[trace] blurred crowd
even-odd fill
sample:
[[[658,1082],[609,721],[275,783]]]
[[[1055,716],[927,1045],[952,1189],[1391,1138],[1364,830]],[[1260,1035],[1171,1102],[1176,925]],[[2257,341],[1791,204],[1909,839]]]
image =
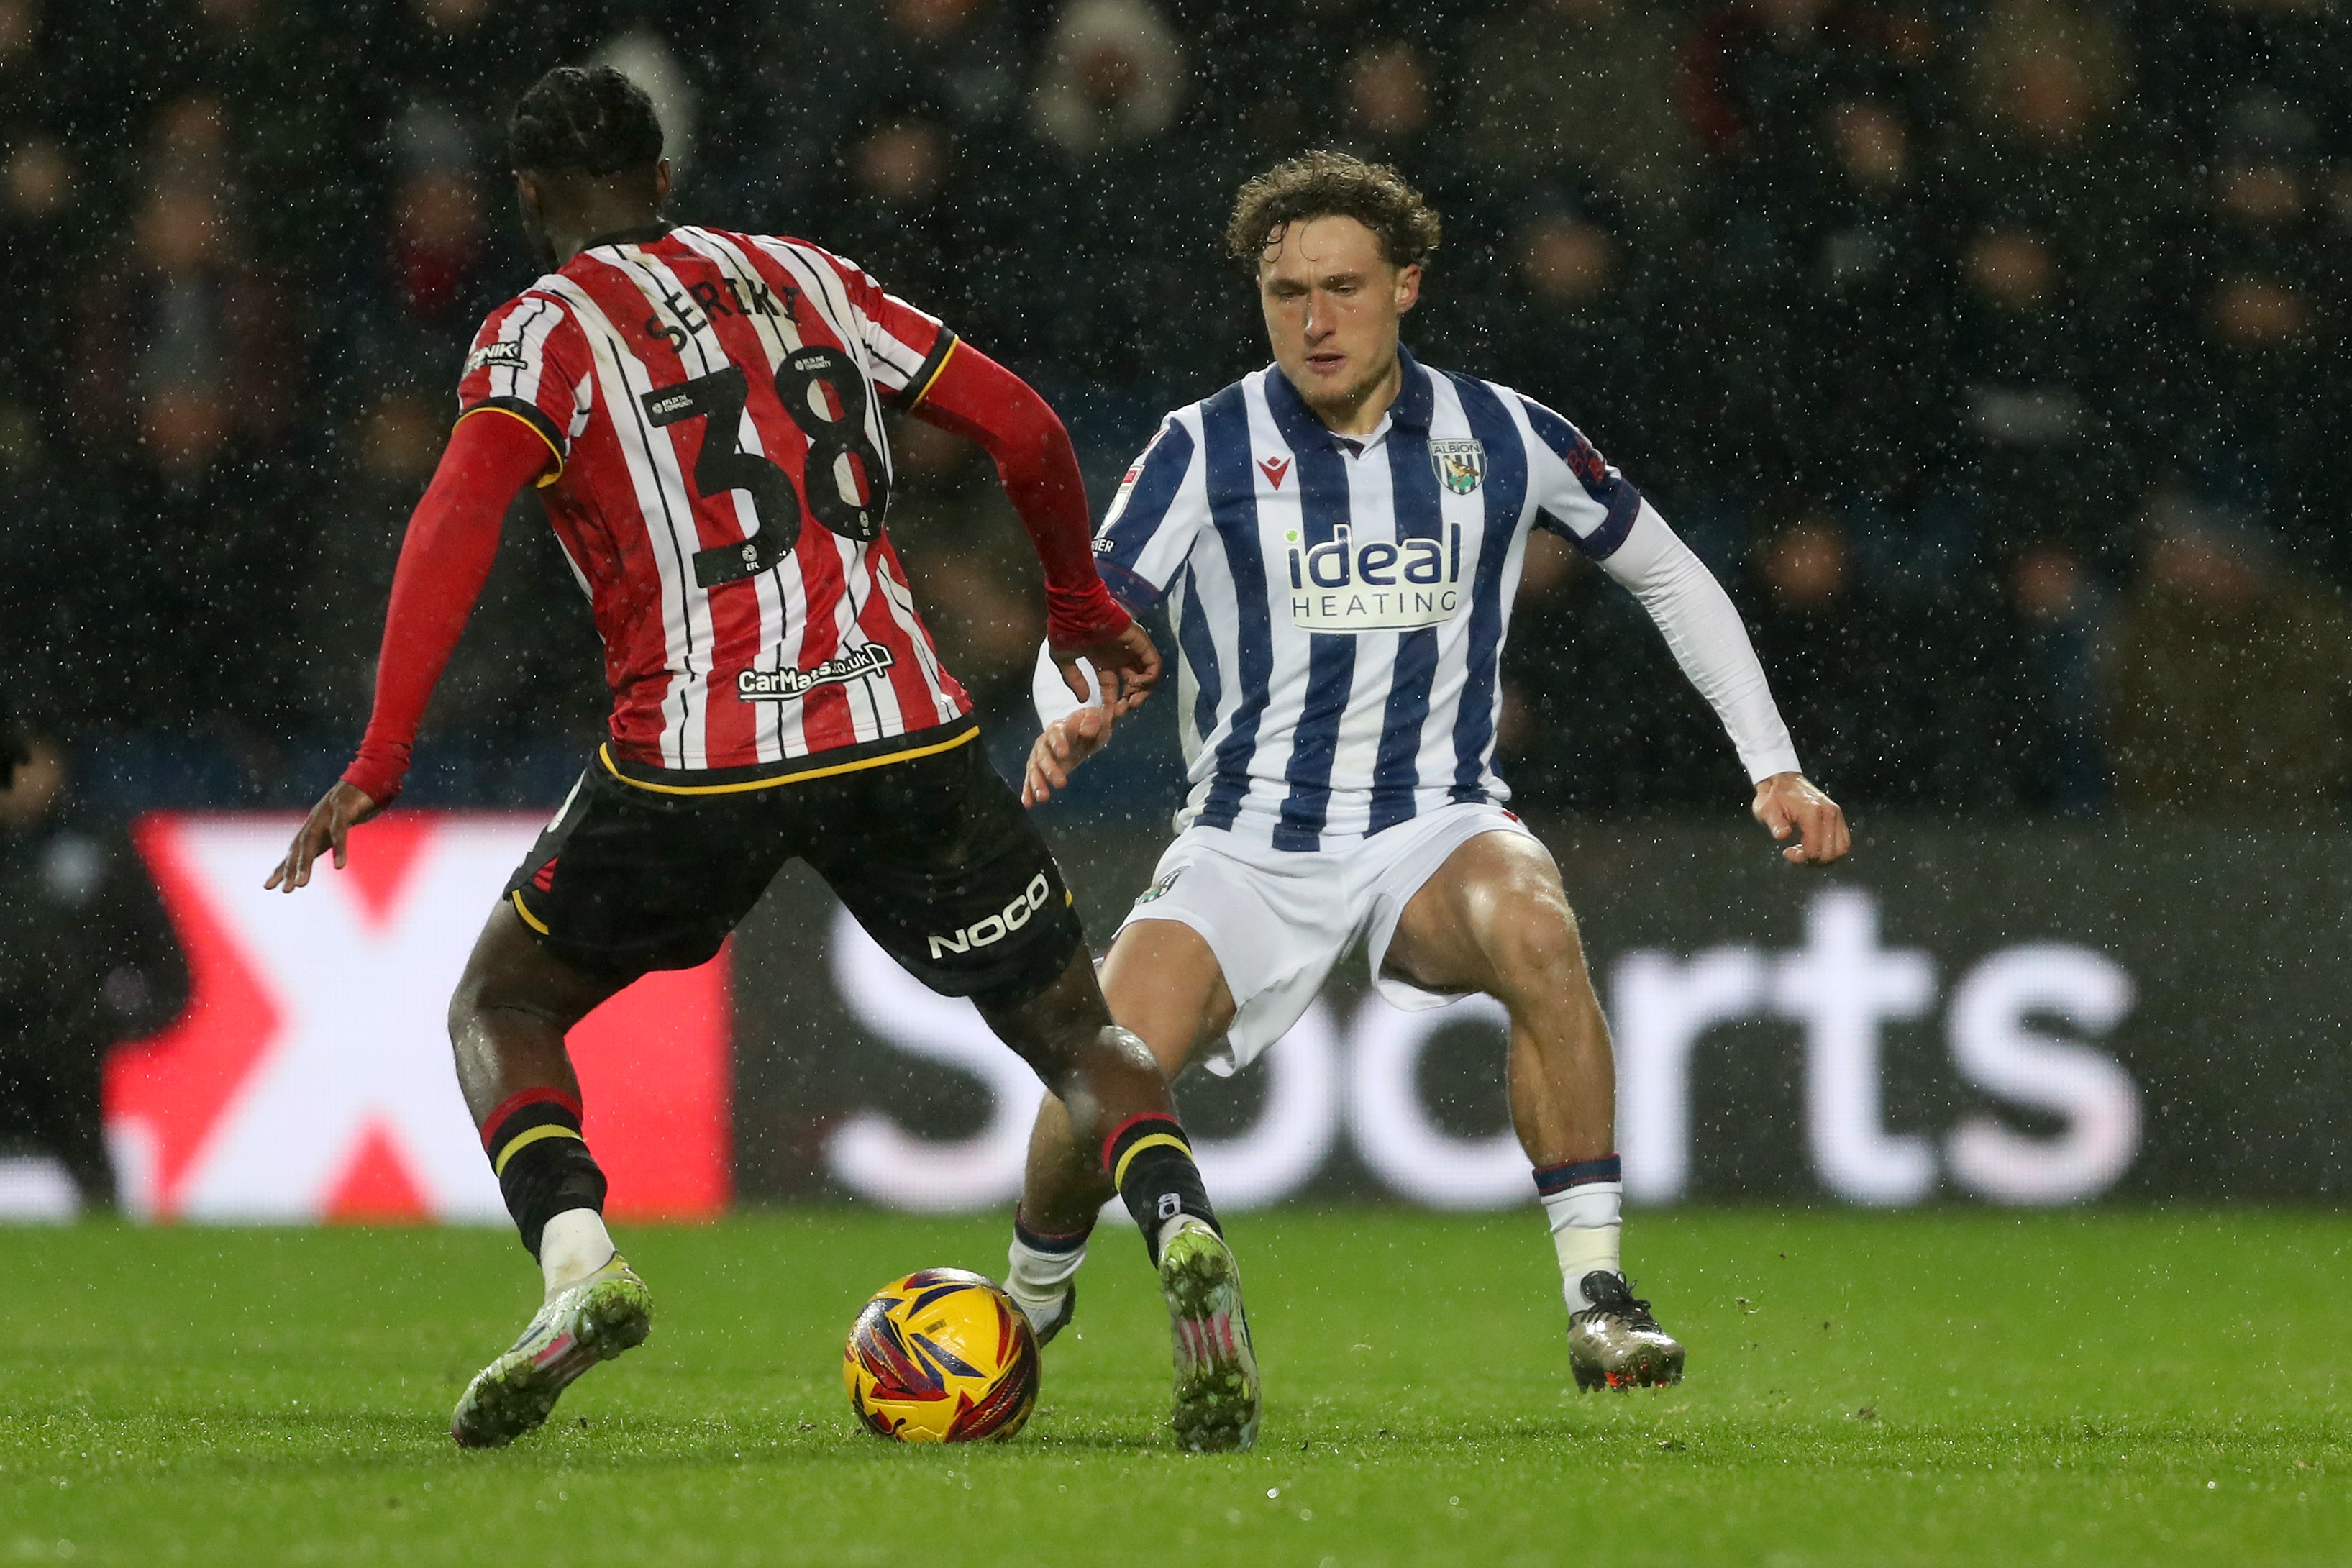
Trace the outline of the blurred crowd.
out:
[[[1407,338],[1427,361],[1514,384],[1575,419],[1694,542],[1747,612],[1811,771],[1855,809],[2232,811],[2263,821],[2331,818],[2352,783],[2352,524],[2346,321],[2352,300],[2352,19],[2332,0],[125,0],[80,6],[0,0],[0,221],[11,343],[0,361],[0,672],[44,726],[88,748],[157,735],[233,757],[256,789],[313,793],[364,720],[382,609],[403,526],[440,449],[464,345],[486,310],[529,281],[499,145],[506,106],[551,63],[617,63],[653,92],[668,130],[681,219],[804,235],[855,259],[1045,389],[1077,436],[1099,506],[1159,416],[1265,361],[1252,292],[1220,245],[1234,186],[1279,155],[1331,144],[1398,165],[1432,198],[1447,231]],[[1739,786],[1728,750],[1632,602],[1564,551],[1532,556],[1507,671],[1506,768],[1529,804],[1593,810],[1718,805]],[[953,668],[1014,725],[1042,621],[1034,563],[976,451],[906,424],[892,525]],[[425,739],[446,750],[575,752],[603,711],[592,633],[569,574],[527,502]]]

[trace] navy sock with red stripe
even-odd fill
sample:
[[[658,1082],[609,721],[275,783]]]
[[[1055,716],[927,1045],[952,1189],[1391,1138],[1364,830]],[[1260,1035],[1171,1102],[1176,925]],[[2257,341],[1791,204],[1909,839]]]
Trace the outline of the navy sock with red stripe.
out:
[[[1532,1173],[1539,1198],[1550,1198],[1577,1187],[1604,1183],[1622,1184],[1622,1160],[1616,1152],[1605,1156],[1537,1168]]]
[[[483,1122],[481,1139],[525,1247],[538,1258],[546,1223],[556,1215],[581,1207],[601,1212],[607,1190],[606,1179],[588,1150],[583,1131],[583,1109],[577,1099],[554,1088],[535,1088],[519,1092],[500,1103]]]
[[[1017,1206],[1013,1222],[1015,1238],[1024,1246],[1042,1254],[1059,1256],[1084,1251],[1094,1226],[1089,1223],[1084,1228],[1067,1232],[1048,1232],[1032,1229]]]
[[[1222,1234],[1181,1124],[1173,1117],[1161,1113],[1142,1113],[1124,1121],[1104,1141],[1103,1165],[1142,1233],[1155,1268],[1158,1265],[1160,1234],[1169,1222],[1182,1215],[1199,1218]]]

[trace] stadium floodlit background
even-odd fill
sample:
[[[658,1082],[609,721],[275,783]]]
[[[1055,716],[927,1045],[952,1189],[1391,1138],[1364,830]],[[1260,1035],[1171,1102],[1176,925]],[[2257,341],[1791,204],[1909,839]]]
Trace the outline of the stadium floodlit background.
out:
[[[2052,1301],[2137,1290],[2163,1333],[2171,1262],[2236,1255],[2224,1222],[2195,1244],[2135,1206],[2252,1199],[2328,1204],[2352,1160],[2352,17],[2332,0],[0,0],[0,669],[42,749],[29,784],[0,796],[0,1212],[59,1218],[103,1186],[137,1217],[500,1220],[457,1094],[439,1024],[481,912],[602,731],[601,668],[588,615],[535,508],[519,507],[498,570],[426,723],[404,808],[359,834],[353,869],[282,900],[258,883],[357,741],[407,510],[439,452],[467,341],[530,277],[499,161],[502,118],[545,67],[590,58],[619,65],[654,92],[679,174],[674,216],[799,235],[855,259],[1041,388],[1071,426],[1097,510],[1163,412],[1265,363],[1256,306],[1221,231],[1238,183],[1310,145],[1333,145],[1400,167],[1446,223],[1408,342],[1427,362],[1506,381],[1575,420],[1731,588],[1811,772],[1847,806],[1854,858],[1833,874],[1779,867],[1728,747],[1630,598],[1566,550],[1532,549],[1507,664],[1501,769],[1560,857],[1617,1033],[1629,1196],[1758,1205],[1677,1228],[1637,1215],[1628,1243],[1752,1437],[1815,1372],[1815,1343],[1752,1320],[1741,1247],[1815,1245],[1860,1281],[1898,1251]],[[754,1200],[983,1213],[809,1255],[921,1264],[939,1237],[979,1237],[956,1261],[987,1267],[1015,1183],[1034,1083],[965,1008],[935,1002],[897,972],[804,877],[788,877],[715,966],[663,978],[582,1032],[592,1128],[617,1215],[707,1218]],[[1407,1016],[1343,983],[1264,1064],[1232,1083],[1187,1081],[1204,1166],[1231,1213],[1299,1196],[1451,1209],[1526,1207],[1496,1074],[1496,1023],[1481,1004]],[[1029,675],[1043,625],[1037,574],[985,458],[925,426],[900,421],[891,527],[950,663],[982,703],[1008,771],[1034,731]],[[1162,843],[1180,780],[1164,700],[1045,820],[1104,940]],[[1934,1211],[1884,1232],[1843,1210],[2107,1202],[2083,1225],[2012,1242]],[[2293,1259],[2341,1252],[2326,1210],[2273,1233],[2263,1298],[2273,1333],[2326,1309],[2296,1302]],[[1999,1342],[2028,1357],[2062,1337],[2082,1388],[2110,1386],[2080,1324],[2047,1302]],[[1404,1420],[1333,1360],[1314,1396],[1384,1437]],[[259,1242],[221,1241],[292,1302],[325,1283]],[[100,1231],[95,1252],[56,1255],[130,1279],[165,1254]],[[1893,1391],[1823,1428],[1822,1453],[1896,1424]],[[2059,1407],[2021,1394],[2039,1454],[2075,1461]],[[1885,1448],[1924,1476],[2019,1444]],[[1106,1432],[1127,1409],[1075,1371],[1059,1397]],[[18,1312],[26,1367],[84,1298]],[[1535,1257],[1527,1214],[1449,1222]],[[2276,1439],[2299,1473],[2347,1463],[2341,1439]],[[1955,1400],[2017,1370],[1949,1363]],[[2172,1365],[2107,1347],[2118,1387]],[[1682,1441],[1615,1424],[1636,1465]],[[2246,1530],[2200,1537],[2246,1549],[2322,1538]],[[1475,1246],[1396,1215],[1413,1247]],[[2075,1494],[2035,1493],[2053,1532]]]
[[[2324,3],[1621,4],[902,0],[633,5],[488,0],[208,0],[80,6],[4,0],[0,27],[9,349],[0,378],[5,668],[88,757],[81,788],[107,806],[307,805],[358,733],[399,531],[445,435],[462,349],[484,313],[528,278],[499,154],[503,110],[545,62],[600,56],[639,73],[668,121],[682,217],[807,235],[852,258],[1044,388],[1074,427],[1100,500],[1163,413],[1265,362],[1263,332],[1219,238],[1238,181],[1280,154],[1326,142],[1398,164],[1441,208],[1447,236],[1410,338],[1426,360],[1509,382],[1568,412],[1653,498],[1740,595],[1810,767],[1865,822],[1887,812],[2158,812],[2330,821],[2344,800],[2352,631],[2336,595],[2351,570],[2343,248],[2352,235],[2352,28]],[[1534,569],[1516,635],[1506,776],[1552,810],[1720,810],[1740,781],[1637,612],[1562,556]],[[538,806],[596,731],[603,697],[585,614],[544,532],[518,525],[489,606],[438,707],[412,804]],[[893,518],[956,669],[1016,729],[1038,626],[1032,563],[978,452],[918,426],[896,441],[910,479]]]

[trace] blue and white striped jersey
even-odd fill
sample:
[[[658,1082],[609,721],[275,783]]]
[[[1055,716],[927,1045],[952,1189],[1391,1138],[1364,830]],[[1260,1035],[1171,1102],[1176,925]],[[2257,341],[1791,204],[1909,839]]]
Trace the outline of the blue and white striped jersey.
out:
[[[1492,764],[1501,693],[1498,668],[1530,527],[1549,527],[1599,561],[1619,549],[1643,510],[1641,496],[1566,419],[1493,383],[1426,368],[1403,353],[1402,391],[1381,427],[1360,443],[1332,435],[1274,366],[1171,415],[1128,475],[1094,542],[1104,580],[1135,611],[1167,599],[1179,652],[1180,724],[1192,788],[1180,823],[1230,828],[1284,849],[1316,849],[1330,839],[1371,834],[1450,801],[1506,801],[1509,792]]]

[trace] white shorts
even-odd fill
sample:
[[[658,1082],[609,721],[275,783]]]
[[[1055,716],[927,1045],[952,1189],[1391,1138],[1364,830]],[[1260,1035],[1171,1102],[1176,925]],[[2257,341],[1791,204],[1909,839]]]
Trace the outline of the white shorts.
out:
[[[1228,1035],[1204,1059],[1210,1071],[1225,1077],[1245,1066],[1297,1023],[1349,946],[1360,938],[1366,945],[1370,984],[1392,1005],[1411,1011],[1436,1007],[1455,1000],[1381,974],[1385,953],[1406,904],[1462,844],[1484,833],[1505,832],[1533,837],[1513,814],[1489,803],[1452,804],[1329,851],[1289,851],[1255,844],[1221,829],[1191,826],[1177,837],[1157,865],[1152,886],[1139,897],[1120,928],[1149,919],[1176,921],[1198,931],[1216,957],[1237,1009]]]

